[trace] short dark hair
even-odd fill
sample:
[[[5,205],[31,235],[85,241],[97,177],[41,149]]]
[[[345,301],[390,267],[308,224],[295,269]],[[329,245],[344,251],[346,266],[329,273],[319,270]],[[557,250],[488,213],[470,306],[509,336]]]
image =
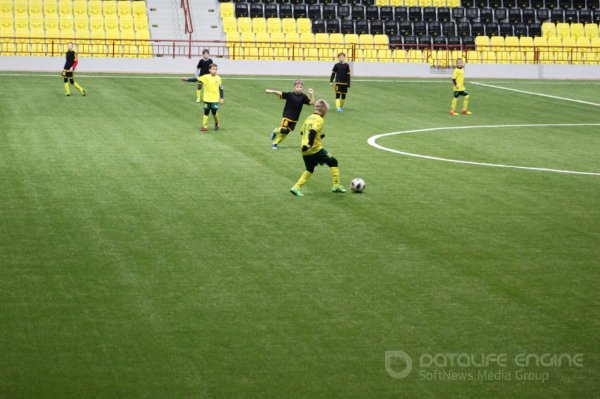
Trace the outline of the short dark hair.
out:
[[[345,58],[346,54],[344,52],[340,52],[338,55],[338,59],[340,56],[344,56]]]
[[[208,49],[204,49],[202,52],[202,54],[209,54],[209,50]]]
[[[303,81],[301,80],[295,80],[294,85],[294,87],[299,84],[302,85],[303,85]]]
[[[212,67],[217,67],[218,69],[218,65],[216,63],[212,63],[209,67],[210,70]]]

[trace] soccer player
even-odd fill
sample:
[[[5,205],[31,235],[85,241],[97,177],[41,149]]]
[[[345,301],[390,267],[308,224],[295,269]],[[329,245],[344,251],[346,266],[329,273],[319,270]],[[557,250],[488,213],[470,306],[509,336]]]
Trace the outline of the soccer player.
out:
[[[64,80],[65,96],[71,96],[69,82],[84,96],[86,95],[84,88],[74,81],[74,72],[76,67],[78,63],[78,59],[77,54],[73,49],[73,44],[71,41],[67,44],[68,50],[66,53],[66,61],[63,70],[62,75]]]
[[[343,112],[343,108],[350,84],[350,66],[345,61],[345,53],[342,52],[338,54],[339,62],[334,65],[330,79],[330,85],[334,85],[334,91],[336,95],[336,104],[337,112]],[[334,82],[334,77],[335,79],[335,85]]]
[[[461,113],[465,115],[470,115],[473,113],[468,110],[469,98],[469,94],[465,91],[464,76],[464,64],[462,59],[458,59],[457,62],[456,67],[454,70],[452,78],[453,86],[453,94],[454,98],[452,99],[451,106],[450,115],[459,115],[455,110],[458,102],[459,96],[463,96],[463,105]]]
[[[205,48],[202,52],[202,57],[197,64],[196,77],[200,77],[204,75],[209,74],[210,65],[214,64],[212,60],[209,56],[209,50]],[[196,103],[200,103],[201,86],[202,85],[198,84],[196,95]]]
[[[267,89],[266,88],[265,93],[278,95],[281,99],[286,100],[283,112],[283,115],[280,126],[273,130],[271,134],[272,145],[272,149],[276,150],[278,146],[287,136],[292,131],[293,131],[299,118],[304,104],[311,105],[314,103],[314,93],[311,87],[308,90],[308,96],[303,93],[303,82],[297,79],[294,83],[294,92],[284,92],[275,90]]]
[[[301,189],[309,179],[313,173],[316,166],[325,164],[330,167],[333,183],[332,192],[337,193],[345,193],[346,191],[340,184],[340,173],[337,160],[333,157],[329,155],[322,145],[322,139],[325,136],[323,132],[324,118],[329,109],[329,104],[324,100],[321,99],[315,102],[315,112],[305,120],[301,130],[302,140],[302,145],[301,150],[306,169],[296,183],[289,191],[296,196],[303,196]]]
[[[211,64],[208,74],[201,76],[198,78],[181,78],[183,82],[197,81],[199,88],[203,91],[204,111],[201,131],[204,132],[208,131],[208,124],[209,114],[211,111],[215,121],[215,130],[220,129],[220,117],[218,113],[219,107],[220,105],[224,104],[224,91],[221,77],[217,73],[218,68],[217,64]]]

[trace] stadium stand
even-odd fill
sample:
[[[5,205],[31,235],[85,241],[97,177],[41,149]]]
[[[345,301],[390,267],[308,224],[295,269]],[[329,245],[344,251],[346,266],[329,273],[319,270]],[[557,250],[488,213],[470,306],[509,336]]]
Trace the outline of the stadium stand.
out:
[[[98,57],[122,56],[127,57],[151,57],[151,48],[147,42],[150,38],[146,5],[146,1],[82,0],[0,0],[0,55],[19,55],[26,56],[49,55],[63,55],[64,43],[72,41],[80,55]]]
[[[429,62],[432,66],[447,67],[461,56],[471,63],[539,63],[600,64],[600,40],[598,34],[600,19],[600,0],[462,0],[393,0],[290,0],[265,0],[264,4],[259,0],[247,3],[236,0],[235,4],[223,0],[220,5],[228,47],[233,58],[272,59],[297,59],[333,61],[338,51],[344,50],[355,61]],[[255,39],[260,45],[262,52],[253,51]],[[299,45],[297,40],[299,34],[303,38]],[[286,46],[268,45],[275,42]],[[259,38],[251,34],[263,33]]]

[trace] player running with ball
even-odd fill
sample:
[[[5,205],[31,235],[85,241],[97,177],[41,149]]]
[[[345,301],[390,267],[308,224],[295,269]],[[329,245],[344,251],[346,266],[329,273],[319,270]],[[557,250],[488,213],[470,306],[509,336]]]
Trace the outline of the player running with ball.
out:
[[[329,105],[325,100],[319,99],[315,105],[315,112],[305,120],[301,130],[302,140],[302,145],[301,150],[306,169],[296,183],[289,191],[296,196],[303,196],[301,189],[306,183],[312,175],[316,166],[325,164],[330,167],[333,183],[332,192],[337,193],[345,193],[346,191],[340,184],[340,173],[337,159],[329,155],[322,145],[322,139],[325,136],[323,132],[324,122],[324,118],[329,109]]]

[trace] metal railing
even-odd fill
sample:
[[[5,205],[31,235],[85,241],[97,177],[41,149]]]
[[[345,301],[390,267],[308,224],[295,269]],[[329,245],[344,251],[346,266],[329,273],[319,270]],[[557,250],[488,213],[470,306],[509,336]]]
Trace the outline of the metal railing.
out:
[[[191,35],[194,31],[193,23],[192,20],[191,13],[188,0],[181,0],[181,9],[182,7],[184,13],[185,27],[185,33]]]
[[[410,44],[389,45],[383,44],[362,44],[324,43],[311,45],[296,43],[270,42],[235,42],[215,41],[151,39],[147,40],[107,38],[100,39],[15,37],[0,37],[0,55],[33,56],[62,56],[66,50],[66,43],[73,42],[80,57],[140,57],[144,58],[157,57],[180,57],[193,58],[200,57],[203,49],[208,48],[213,58],[225,58],[238,60],[336,61],[338,52],[345,52],[349,61],[408,63],[427,63],[433,67],[445,68],[453,66],[457,58],[464,58],[468,63],[499,64],[581,64],[600,65],[600,46],[505,46],[501,47]]]

